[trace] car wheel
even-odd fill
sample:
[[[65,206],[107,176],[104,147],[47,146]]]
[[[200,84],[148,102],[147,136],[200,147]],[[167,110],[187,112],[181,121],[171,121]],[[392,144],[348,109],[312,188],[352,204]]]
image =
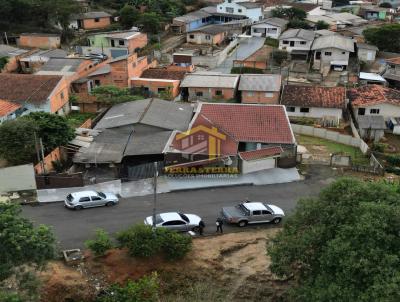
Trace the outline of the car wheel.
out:
[[[77,206],[73,208],[76,210],[81,210],[84,208],[81,206]]]
[[[115,205],[115,203],[113,202],[108,202],[104,205],[108,207]]]
[[[240,221],[239,223],[238,221],[238,226],[241,227],[245,227],[247,225],[247,221]]]
[[[199,233],[200,229],[198,226],[195,227],[191,230],[196,233]]]
[[[272,222],[275,224],[279,224],[281,222],[281,218],[275,218],[275,220],[274,218]]]

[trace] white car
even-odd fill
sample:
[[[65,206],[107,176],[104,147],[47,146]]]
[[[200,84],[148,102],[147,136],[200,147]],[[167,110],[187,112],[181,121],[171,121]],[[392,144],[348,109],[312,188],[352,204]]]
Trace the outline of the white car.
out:
[[[64,202],[65,207],[71,209],[80,210],[84,208],[103,206],[111,206],[116,205],[119,201],[118,197],[113,193],[107,193],[92,191],[83,191],[79,192],[76,192],[68,194]]]
[[[199,232],[199,227],[200,221],[202,220],[199,216],[192,214],[185,214],[177,212],[170,212],[166,213],[157,214],[156,217],[155,226],[168,229],[182,232],[186,232],[190,231]],[[153,225],[153,217],[149,216],[144,220],[144,224],[151,226]]]

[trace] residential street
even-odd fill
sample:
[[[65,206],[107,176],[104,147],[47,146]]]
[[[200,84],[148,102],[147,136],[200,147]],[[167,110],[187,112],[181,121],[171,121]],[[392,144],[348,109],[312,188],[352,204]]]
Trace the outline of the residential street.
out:
[[[330,183],[334,178],[334,172],[328,167],[322,167],[314,166],[310,172],[313,176],[303,181],[291,183],[261,186],[242,186],[174,192],[158,195],[157,206],[158,212],[175,211],[197,214],[202,217],[206,224],[205,233],[215,232],[215,220],[222,206],[235,204],[246,198],[256,201],[267,201],[280,207],[288,214],[294,209],[299,198],[318,194],[321,188]],[[92,236],[96,228],[103,228],[107,231],[113,233],[128,227],[129,225],[142,222],[145,217],[152,214],[153,201],[152,196],[139,197],[121,200],[119,205],[109,208],[103,207],[99,208],[85,209],[81,211],[73,211],[65,209],[62,203],[58,202],[34,207],[28,206],[23,206],[23,215],[38,224],[46,224],[52,226],[62,248],[73,248],[82,247],[85,240]],[[238,230],[236,226],[224,226],[227,232]]]

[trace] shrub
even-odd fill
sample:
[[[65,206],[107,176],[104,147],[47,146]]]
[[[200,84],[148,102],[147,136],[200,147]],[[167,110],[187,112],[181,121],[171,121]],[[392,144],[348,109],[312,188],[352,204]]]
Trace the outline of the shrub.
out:
[[[386,161],[393,166],[400,166],[400,156],[391,155],[386,157]]]
[[[146,276],[136,281],[128,280],[124,287],[117,284],[113,285],[107,290],[107,294],[97,299],[96,302],[122,302],[120,301],[129,302],[152,302],[159,301],[159,297],[158,293],[159,285],[158,277],[156,273],[154,273],[150,276]]]
[[[276,63],[280,65],[288,58],[288,54],[287,51],[283,50],[274,50],[271,55],[273,59]]]
[[[262,74],[263,72],[263,70],[258,68],[248,67],[233,67],[231,70],[231,74],[247,74],[245,73],[254,74]]]
[[[156,239],[156,235],[153,231],[151,227],[140,224],[133,226],[126,230],[122,231],[117,234],[117,239],[121,246],[128,248],[131,256],[142,257],[146,258],[156,255],[160,250],[160,244]]]
[[[148,258],[161,253],[167,260],[175,260],[183,258],[192,248],[192,242],[191,237],[180,234],[170,230],[159,228],[153,231],[151,227],[139,224],[131,227],[128,229],[117,234],[117,239],[121,247],[127,247],[131,256],[146,258]]]
[[[267,37],[265,41],[265,44],[272,47],[277,48],[278,48],[279,44],[279,41],[276,39],[270,38],[272,37]]]
[[[103,256],[107,250],[112,249],[113,245],[109,236],[107,232],[106,233],[103,229],[99,229],[97,230],[96,231],[95,238],[92,240],[87,240],[85,243],[86,247],[90,249],[96,256]]]
[[[373,143],[372,148],[371,146],[372,151],[383,153],[384,153],[385,150],[387,146],[387,144],[381,143]]]

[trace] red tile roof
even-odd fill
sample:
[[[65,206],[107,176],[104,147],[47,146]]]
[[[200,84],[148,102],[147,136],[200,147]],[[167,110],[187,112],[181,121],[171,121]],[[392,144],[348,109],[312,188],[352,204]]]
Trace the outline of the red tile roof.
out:
[[[269,157],[281,154],[284,150],[279,146],[277,147],[270,147],[264,148],[257,150],[242,152],[239,153],[239,155],[242,159],[247,161],[261,159],[267,157]]]
[[[294,144],[295,140],[283,105],[265,105],[243,104],[236,104],[220,103],[216,104],[204,103],[199,106],[199,115],[203,116],[218,128],[239,142],[252,142]]]
[[[306,86],[288,85],[284,87],[282,94],[281,103],[288,106],[316,107],[323,108],[345,108],[345,104],[346,94],[344,87],[328,87]]]
[[[22,105],[15,103],[0,99],[0,117],[6,116],[12,113],[18,109],[22,107],[20,106]]]
[[[43,75],[12,74],[0,74],[0,99],[22,103],[26,102],[34,104],[38,104],[45,103],[50,95],[62,78],[61,76]]]
[[[182,80],[185,77],[186,71],[181,71],[169,70],[165,68],[151,68],[146,70],[142,72],[141,78],[162,79],[178,80]]]
[[[351,102],[352,106],[356,107],[360,107],[373,105],[377,104],[386,103],[398,106],[400,106],[400,91],[394,89],[388,88],[378,85],[367,85],[361,87],[350,89],[348,92],[348,96]]]
[[[388,63],[395,64],[395,65],[399,65],[400,63],[400,57],[394,57],[396,58],[386,59],[387,64]]]

